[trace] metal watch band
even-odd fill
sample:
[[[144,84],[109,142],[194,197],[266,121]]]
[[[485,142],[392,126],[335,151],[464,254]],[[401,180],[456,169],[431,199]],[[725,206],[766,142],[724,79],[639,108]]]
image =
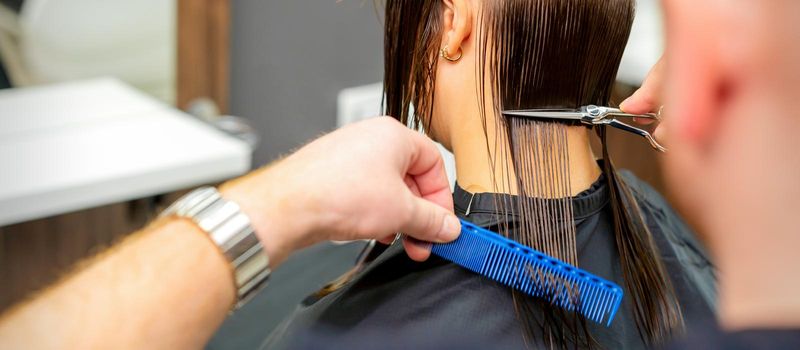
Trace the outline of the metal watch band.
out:
[[[252,298],[266,283],[271,272],[267,255],[255,234],[248,217],[244,214],[236,203],[224,199],[214,187],[202,187],[187,194],[178,200],[163,212],[161,216],[176,216],[189,218],[211,237],[232,264],[234,271],[238,297],[235,308],[239,308]]]

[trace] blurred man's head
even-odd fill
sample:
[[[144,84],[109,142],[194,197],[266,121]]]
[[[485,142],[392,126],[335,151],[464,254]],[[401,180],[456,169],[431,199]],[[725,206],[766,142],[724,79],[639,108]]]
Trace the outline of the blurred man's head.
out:
[[[668,117],[664,133],[671,149],[665,161],[668,179],[686,213],[699,225],[714,252],[715,243],[730,238],[724,235],[736,228],[769,239],[770,232],[778,232],[788,224],[797,225],[794,216],[800,216],[796,203],[800,197],[800,75],[800,1],[790,0],[750,1],[692,0],[663,0],[667,14],[668,48],[668,80],[665,95]]]

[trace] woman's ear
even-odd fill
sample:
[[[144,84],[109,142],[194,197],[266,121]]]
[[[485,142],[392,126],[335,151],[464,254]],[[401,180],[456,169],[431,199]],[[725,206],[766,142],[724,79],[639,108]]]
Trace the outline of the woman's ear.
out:
[[[443,39],[442,37],[443,49],[446,45],[447,49],[446,54],[452,57],[458,56],[464,42],[470,37],[474,18],[473,4],[473,0],[444,0]]]

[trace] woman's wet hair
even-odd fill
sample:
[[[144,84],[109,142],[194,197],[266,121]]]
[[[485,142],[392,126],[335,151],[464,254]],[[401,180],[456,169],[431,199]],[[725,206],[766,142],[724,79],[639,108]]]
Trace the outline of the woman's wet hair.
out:
[[[513,183],[521,195],[535,193],[527,182],[519,160],[536,145],[528,144],[542,142],[513,136],[541,132],[542,123],[513,122],[501,116],[501,110],[540,108],[574,108],[585,105],[609,105],[616,76],[630,32],[635,12],[635,0],[484,0],[478,13],[476,75],[481,85],[476,92],[484,125],[492,122],[489,113],[495,116],[496,130],[504,134],[494,138],[506,144],[498,145],[509,153],[507,158],[492,151],[498,147],[487,142],[487,150],[495,161],[508,162],[513,171],[494,175],[495,182]],[[442,35],[444,3],[440,0],[384,0],[385,11],[384,52],[385,65],[384,86],[384,113],[410,126],[432,131],[435,81]],[[625,283],[626,298],[630,298],[638,330],[646,344],[659,344],[683,329],[683,319],[679,304],[655,243],[629,187],[616,170],[608,152],[605,127],[597,127],[604,158],[602,165],[609,191],[615,239]],[[514,291],[515,305],[529,343],[562,348],[596,346],[583,318]],[[501,206],[500,210],[517,210],[517,214],[534,222],[535,212]],[[490,106],[485,103],[484,93],[491,93]]]

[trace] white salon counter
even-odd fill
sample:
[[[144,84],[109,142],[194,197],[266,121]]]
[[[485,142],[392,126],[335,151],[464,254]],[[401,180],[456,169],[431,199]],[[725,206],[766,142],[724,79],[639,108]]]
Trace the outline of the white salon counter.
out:
[[[115,79],[96,79],[85,81],[20,89],[0,90],[0,226],[8,225],[70,212],[169,192],[227,179],[247,172],[251,165],[251,151],[247,144],[212,128],[188,115],[143,94]]]

